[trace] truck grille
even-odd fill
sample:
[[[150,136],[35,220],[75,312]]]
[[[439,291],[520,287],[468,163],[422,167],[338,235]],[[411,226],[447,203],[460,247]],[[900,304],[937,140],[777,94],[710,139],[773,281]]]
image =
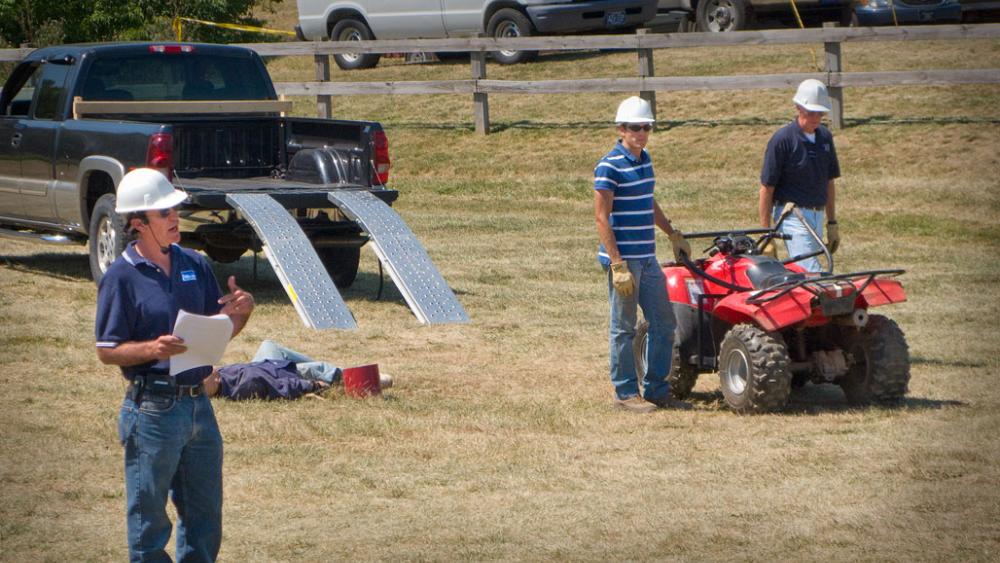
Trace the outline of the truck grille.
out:
[[[224,178],[243,178],[268,175],[280,165],[281,144],[279,126],[276,120],[259,121],[255,120],[246,122],[209,124],[179,124],[174,127],[174,147],[175,169],[179,174],[190,177],[205,176]]]

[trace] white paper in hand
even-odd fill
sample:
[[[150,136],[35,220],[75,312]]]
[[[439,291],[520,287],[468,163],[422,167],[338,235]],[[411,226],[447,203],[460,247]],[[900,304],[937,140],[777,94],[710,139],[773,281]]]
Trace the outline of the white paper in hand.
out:
[[[170,375],[175,375],[190,369],[203,366],[213,366],[220,362],[232,334],[233,326],[231,319],[227,315],[221,314],[210,316],[197,315],[180,310],[176,320],[173,335],[182,338],[187,349],[185,352],[170,357]]]

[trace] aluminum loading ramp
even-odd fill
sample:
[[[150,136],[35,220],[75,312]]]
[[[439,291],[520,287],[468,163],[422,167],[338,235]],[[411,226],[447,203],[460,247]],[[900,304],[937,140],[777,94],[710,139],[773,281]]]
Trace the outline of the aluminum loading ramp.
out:
[[[308,239],[288,210],[267,194],[246,194],[228,193],[225,200],[241,213],[264,243],[263,251],[305,325],[315,329],[357,329],[357,324]]]
[[[468,315],[415,236],[402,219],[391,207],[367,191],[355,190],[339,190],[326,195],[348,218],[358,223],[368,235],[376,253],[417,318],[423,324],[465,323],[469,321]]]

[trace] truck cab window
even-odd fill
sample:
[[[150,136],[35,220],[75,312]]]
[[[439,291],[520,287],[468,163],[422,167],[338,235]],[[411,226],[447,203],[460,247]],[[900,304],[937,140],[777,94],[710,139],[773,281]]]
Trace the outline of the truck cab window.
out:
[[[36,72],[40,74],[36,88],[34,118],[39,119],[44,119],[48,120],[55,119],[61,116],[60,110],[65,99],[65,83],[70,67],[65,65],[53,64],[42,64]]]
[[[20,74],[25,77],[19,81],[15,75],[7,86],[13,93],[4,92],[3,98],[4,102],[3,111],[3,115],[24,117],[28,115],[30,111],[31,102],[33,98],[37,83],[41,75],[41,70],[40,65],[33,68],[18,68],[15,74]]]

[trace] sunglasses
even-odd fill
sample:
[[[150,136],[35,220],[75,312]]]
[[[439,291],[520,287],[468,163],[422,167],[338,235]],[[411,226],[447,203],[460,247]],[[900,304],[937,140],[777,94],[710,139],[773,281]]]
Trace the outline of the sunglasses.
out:
[[[650,124],[628,124],[624,126],[630,131],[635,132],[643,131],[650,132],[654,127]]]

